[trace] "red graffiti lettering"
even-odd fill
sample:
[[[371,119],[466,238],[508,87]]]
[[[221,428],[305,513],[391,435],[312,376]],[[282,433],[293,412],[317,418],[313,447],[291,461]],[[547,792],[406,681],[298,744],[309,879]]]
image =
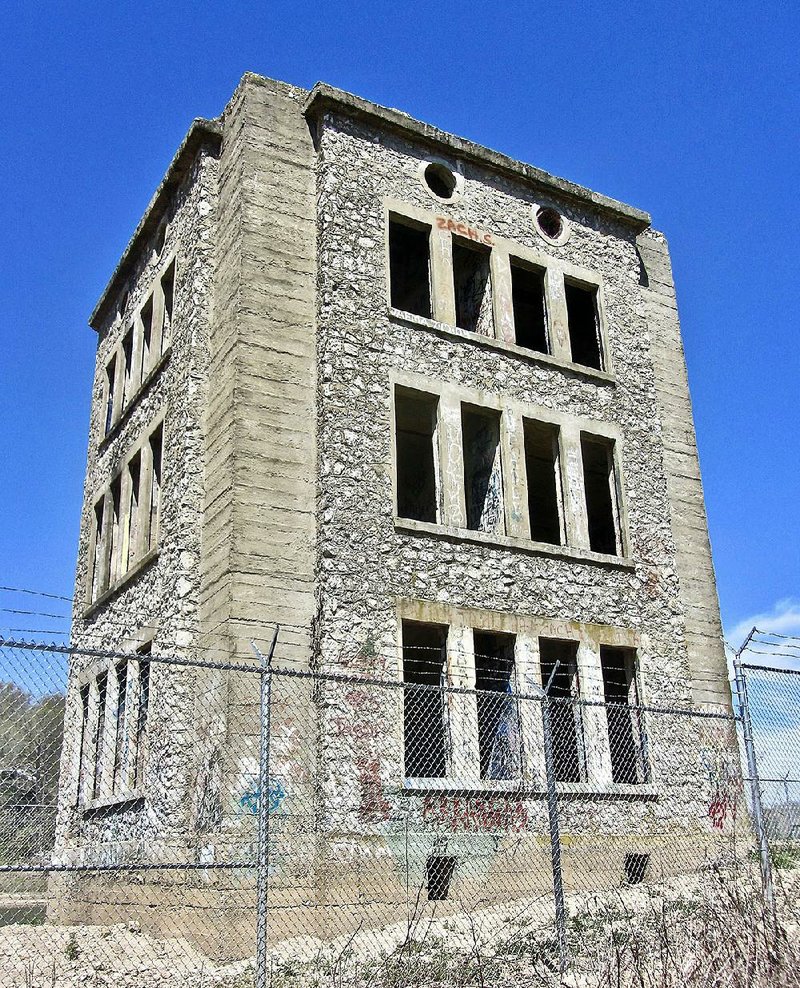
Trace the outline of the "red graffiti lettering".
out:
[[[426,821],[437,824],[454,831],[504,831],[519,832],[525,830],[528,824],[528,813],[526,804],[520,800],[509,800],[504,798],[472,799],[465,797],[427,795],[423,804],[423,816]]]

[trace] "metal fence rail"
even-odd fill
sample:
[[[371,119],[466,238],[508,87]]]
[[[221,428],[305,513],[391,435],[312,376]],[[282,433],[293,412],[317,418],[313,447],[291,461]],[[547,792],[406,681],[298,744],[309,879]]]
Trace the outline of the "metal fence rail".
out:
[[[566,971],[606,984],[634,984],[644,956],[670,985],[670,950],[707,960],[738,929],[747,937],[752,984],[780,983],[774,966],[792,947],[771,938],[799,898],[800,674],[740,663],[736,710],[697,710],[678,695],[644,703],[623,657],[598,683],[580,682],[564,657],[542,660],[539,679],[520,679],[509,654],[475,655],[468,676],[442,676],[442,655],[421,645],[403,657],[372,655],[369,668],[308,671],[274,664],[272,647],[227,661],[137,652],[70,649],[33,643],[0,643],[0,985],[247,986],[473,984],[495,981],[558,985]],[[612,955],[618,960],[619,981],[600,981]],[[754,829],[754,791],[761,806],[761,829]],[[774,911],[761,883],[776,884]],[[749,743],[755,771],[744,770]]]

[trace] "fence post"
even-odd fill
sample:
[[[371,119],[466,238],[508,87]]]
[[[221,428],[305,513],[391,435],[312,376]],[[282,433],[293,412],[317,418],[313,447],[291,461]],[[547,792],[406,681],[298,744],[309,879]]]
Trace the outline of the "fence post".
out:
[[[280,628],[276,625],[268,653],[264,655],[253,641],[251,645],[260,661],[259,764],[257,860],[257,927],[255,988],[266,988],[268,982],[267,977],[268,946],[267,939],[267,905],[269,866],[269,777],[271,713],[272,660]]]
[[[558,798],[556,783],[551,724],[549,691],[559,664],[557,661],[542,694],[541,704],[546,780],[548,819],[551,854],[556,927],[559,955],[559,967],[562,974],[566,968],[568,953],[566,935],[566,914],[563,885]]]
[[[742,729],[742,735],[747,764],[752,808],[753,823],[758,843],[762,882],[766,906],[772,920],[776,919],[773,879],[768,841],[762,807],[756,753],[754,743],[746,678],[741,657],[757,629],[753,627],[734,657],[734,670]]]

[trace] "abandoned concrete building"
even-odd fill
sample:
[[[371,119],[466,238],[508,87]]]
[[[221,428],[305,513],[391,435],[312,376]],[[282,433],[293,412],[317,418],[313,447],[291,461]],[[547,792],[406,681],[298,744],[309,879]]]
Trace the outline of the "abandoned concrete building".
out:
[[[310,689],[301,703],[275,693],[273,758],[291,859],[275,850],[271,899],[318,933],[370,922],[392,918],[418,885],[434,900],[522,895],[550,881],[539,711],[508,706],[508,692],[534,693],[556,668],[553,693],[588,703],[554,709],[555,768],[570,844],[563,863],[567,882],[614,885],[645,865],[659,874],[701,860],[717,832],[707,810],[713,786],[696,757],[700,745],[736,759],[727,728],[638,716],[626,703],[727,711],[730,696],[668,247],[646,213],[324,84],[306,91],[248,73],[219,119],[194,121],[90,319],[98,340],[75,596],[73,644],[135,654],[131,659],[74,657],[70,672],[56,858],[74,864],[233,860],[253,843],[236,813],[255,768],[256,731],[239,725],[258,704],[258,680],[157,664],[151,654],[254,663],[250,639],[264,640],[280,624],[276,664],[395,681],[400,688],[367,695],[345,688],[322,704]],[[112,901],[100,875],[62,880],[56,911],[68,922]],[[152,879],[138,885],[139,902],[175,904],[174,892]],[[151,909],[147,923],[165,924],[165,910]],[[421,687],[464,687],[450,694]]]

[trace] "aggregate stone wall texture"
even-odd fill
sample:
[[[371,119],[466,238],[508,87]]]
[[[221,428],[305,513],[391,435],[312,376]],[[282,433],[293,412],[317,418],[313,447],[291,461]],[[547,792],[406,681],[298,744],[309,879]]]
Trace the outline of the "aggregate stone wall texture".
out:
[[[76,584],[74,644],[119,649],[153,633],[153,653],[255,662],[249,639],[267,644],[273,624],[281,624],[278,659],[295,668],[358,672],[402,682],[398,629],[402,618],[450,624],[449,660],[456,685],[473,686],[471,628],[517,634],[520,685],[538,686],[537,635],[637,647],[645,703],[731,709],[683,356],[666,244],[640,213],[326,87],[308,92],[247,74],[205,143],[183,150],[181,178],[155,200],[97,311],[99,342]],[[470,862],[454,876],[453,902],[546,891],[550,882],[541,749],[527,759],[523,786],[437,793],[404,784],[402,691],[275,679],[272,771],[283,792],[273,830],[272,908],[284,916],[271,929],[288,933],[299,925],[326,935],[404,916],[434,851]],[[617,442],[627,555],[620,561],[579,548],[552,552],[520,540],[525,507],[512,499],[505,513],[513,530],[479,537],[464,530],[461,454],[452,443],[442,467],[447,527],[413,525],[396,518],[392,394],[397,382],[442,393],[451,441],[459,400],[501,411],[508,429],[510,410],[544,410],[576,437],[587,422]],[[94,813],[76,807],[78,686],[89,659],[74,659],[70,676],[57,853],[63,862],[102,863],[125,860],[231,861],[254,856],[253,820],[237,811],[250,800],[258,763],[258,676],[153,665],[151,743],[141,798]],[[388,307],[386,243],[388,209],[464,225],[512,250],[533,251],[554,271],[587,271],[601,280],[607,371],[593,372],[501,344],[509,330],[493,284],[497,346],[430,320],[406,317]],[[696,753],[702,748],[725,760],[736,740],[712,723],[665,717],[647,720],[652,784],[639,792],[571,792],[564,802],[565,876],[576,887],[619,883],[625,853],[651,852],[655,871],[696,864],[717,846],[708,808],[717,790]],[[165,410],[161,528],[158,556],[87,614],[85,588],[93,499],[154,415]],[[107,356],[159,270],[151,247],[160,211],[170,218],[162,257],[178,257],[172,348],[167,362],[110,440],[102,444],[102,379]],[[61,883],[57,916],[72,921],[88,907],[106,909],[116,893],[95,878]],[[443,159],[461,175],[456,202],[436,202],[420,180],[420,163]],[[554,207],[568,219],[571,234],[560,246],[544,241],[531,221],[532,203]],[[139,893],[151,907],[175,901],[177,880],[151,879]],[[253,916],[246,885],[226,921],[245,929]],[[448,701],[453,724],[475,720],[474,698]],[[519,438],[501,449],[504,470],[520,474]],[[580,525],[580,491],[566,490],[569,525]],[[213,883],[191,899],[206,917],[215,900]],[[522,714],[527,738],[540,738],[538,707]],[[150,907],[147,920],[156,930],[175,920]],[[599,717],[586,714],[596,739],[603,733]],[[600,699],[602,683],[588,681],[588,696]],[[433,256],[440,284],[446,255]],[[191,932],[192,908],[179,920]],[[114,310],[127,287],[126,311]]]

